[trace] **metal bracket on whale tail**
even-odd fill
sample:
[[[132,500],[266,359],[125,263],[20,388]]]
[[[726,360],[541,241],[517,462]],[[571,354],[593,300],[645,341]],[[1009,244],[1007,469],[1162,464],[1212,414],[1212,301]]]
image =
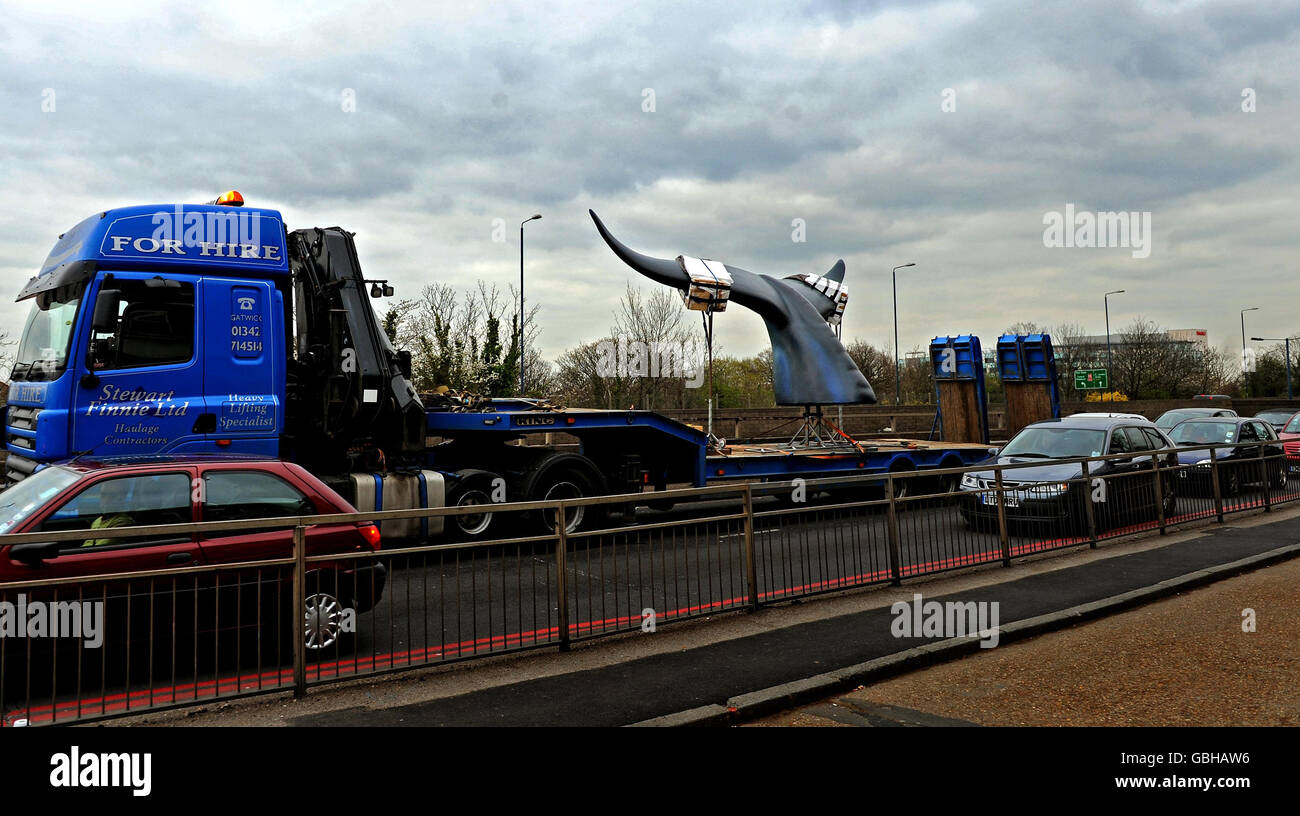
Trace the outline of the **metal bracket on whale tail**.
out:
[[[764,319],[772,346],[774,396],[778,405],[874,404],[877,400],[872,388],[848,354],[831,326],[839,321],[848,292],[843,284],[844,264],[841,260],[823,276],[803,274],[780,278],[753,273],[739,267],[723,264],[730,278],[729,300],[756,312]],[[588,210],[603,239],[620,259],[651,280],[687,292],[694,281],[687,268],[697,266],[697,259],[682,256],[674,260],[656,258],[636,252],[615,239],[595,213]]]

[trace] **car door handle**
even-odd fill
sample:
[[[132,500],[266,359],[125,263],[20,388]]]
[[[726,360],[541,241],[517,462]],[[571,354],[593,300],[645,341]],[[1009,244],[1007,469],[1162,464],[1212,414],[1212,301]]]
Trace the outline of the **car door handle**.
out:
[[[168,564],[188,564],[194,561],[192,554],[187,552],[180,552],[178,553],[173,553],[168,555],[166,560]]]

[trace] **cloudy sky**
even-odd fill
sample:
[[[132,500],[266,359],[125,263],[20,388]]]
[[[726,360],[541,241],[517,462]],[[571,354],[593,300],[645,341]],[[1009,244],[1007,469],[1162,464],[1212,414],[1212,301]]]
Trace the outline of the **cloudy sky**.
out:
[[[518,222],[540,211],[527,233],[527,295],[541,307],[543,352],[551,356],[606,332],[626,283],[650,288],[607,251],[585,212],[593,207],[624,242],[653,255],[692,254],[771,274],[824,271],[843,257],[851,294],[844,335],[887,345],[892,333],[890,267],[915,261],[898,279],[901,344],[905,351],[938,334],[977,332],[988,344],[1017,320],[1103,331],[1102,292],[1127,289],[1111,299],[1113,329],[1141,315],[1173,328],[1208,328],[1213,345],[1239,345],[1239,309],[1253,306],[1247,333],[1278,337],[1299,331],[1296,208],[1300,122],[1300,10],[1273,3],[1116,2],[699,3],[321,3],[295,10],[264,3],[56,3],[0,1],[0,190],[0,278],[13,294],[35,272],[58,234],[93,212],[126,204],[208,201],[227,188],[240,189],[251,204],[281,208],[290,227],[342,225],[354,231],[367,275],[391,278],[402,298],[431,281],[507,286],[518,278]],[[1044,216],[1071,204],[1078,211],[1150,211],[1153,231],[1149,257],[1135,258],[1131,249],[1044,247]],[[737,307],[718,318],[717,339],[728,353],[753,354],[768,344],[759,319]],[[0,324],[17,333],[25,307],[0,305]],[[504,241],[493,241],[494,220],[505,224]]]

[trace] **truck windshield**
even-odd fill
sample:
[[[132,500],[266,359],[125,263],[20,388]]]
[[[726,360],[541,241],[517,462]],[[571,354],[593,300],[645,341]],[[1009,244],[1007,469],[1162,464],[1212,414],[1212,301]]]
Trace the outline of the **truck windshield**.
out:
[[[23,520],[39,509],[54,496],[79,479],[77,472],[59,467],[44,468],[0,493],[0,534],[7,533]]]
[[[11,377],[15,380],[39,380],[54,379],[65,370],[79,303],[84,286],[62,288],[43,293],[35,297],[20,343]]]

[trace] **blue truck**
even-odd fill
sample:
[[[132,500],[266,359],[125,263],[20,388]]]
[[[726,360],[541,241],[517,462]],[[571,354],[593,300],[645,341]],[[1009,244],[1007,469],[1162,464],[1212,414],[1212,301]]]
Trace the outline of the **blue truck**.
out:
[[[270,456],[296,462],[319,476],[361,510],[473,505],[629,493],[737,479],[768,480],[960,466],[985,459],[987,446],[886,440],[862,444],[838,437],[815,444],[719,445],[702,430],[649,411],[559,408],[539,400],[506,397],[463,405],[447,399],[422,399],[411,382],[411,355],[392,346],[368,299],[391,290],[363,277],[352,234],[339,227],[289,230],[276,210],[248,207],[234,190],[209,204],[124,207],[94,214],[60,236],[39,271],[17,295],[31,304],[16,355],[4,417],[7,483],[21,480],[47,464],[82,456],[107,457],[201,453]],[[454,516],[445,531],[441,519],[384,524],[386,537],[485,537],[496,533],[491,512]],[[577,450],[518,443],[521,438],[560,432],[579,440]],[[577,515],[571,524],[595,525],[594,515]]]

